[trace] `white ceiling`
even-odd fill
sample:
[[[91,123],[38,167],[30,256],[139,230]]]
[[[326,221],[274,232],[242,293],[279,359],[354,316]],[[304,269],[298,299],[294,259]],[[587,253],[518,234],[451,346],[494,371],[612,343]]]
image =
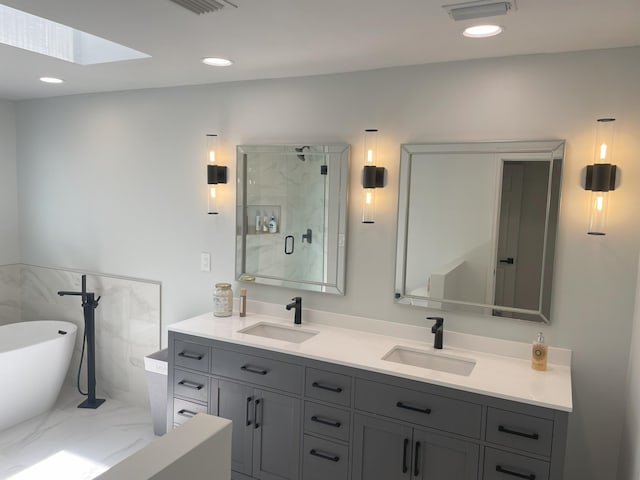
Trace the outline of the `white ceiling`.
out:
[[[334,73],[457,60],[526,54],[560,52],[640,45],[640,0],[517,0],[517,9],[504,16],[484,19],[505,26],[505,33],[489,39],[466,39],[459,32],[474,21],[454,22],[440,6],[457,0],[233,0],[240,8],[227,7],[217,12],[197,15],[167,0],[0,0],[4,4],[73,27],[150,54],[153,58],[123,62],[86,66],[76,65],[0,44],[0,98],[13,100],[83,93]],[[199,61],[206,56],[222,56],[234,60],[235,65],[225,68],[207,67]],[[65,79],[64,85],[46,85],[37,80],[42,76],[53,76]]]

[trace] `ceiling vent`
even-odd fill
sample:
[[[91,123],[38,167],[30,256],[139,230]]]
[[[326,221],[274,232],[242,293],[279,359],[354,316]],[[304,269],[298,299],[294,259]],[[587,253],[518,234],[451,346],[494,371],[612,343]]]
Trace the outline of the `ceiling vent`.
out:
[[[231,6],[238,9],[238,6],[230,1],[224,0],[219,1],[213,0],[169,0],[174,3],[179,5],[197,14],[201,14],[218,11],[226,6]]]
[[[442,6],[448,13],[450,17],[457,21],[461,20],[465,20],[502,15],[506,15],[511,9],[516,10],[515,0],[503,1],[475,1],[444,5]]]

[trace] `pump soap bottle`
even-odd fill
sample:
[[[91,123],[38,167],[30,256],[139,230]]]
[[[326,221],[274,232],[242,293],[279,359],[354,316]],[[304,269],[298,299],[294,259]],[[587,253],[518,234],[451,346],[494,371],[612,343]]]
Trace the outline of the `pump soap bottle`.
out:
[[[545,342],[541,331],[532,345],[532,353],[531,364],[532,368],[536,370],[543,371],[547,369],[548,346]]]

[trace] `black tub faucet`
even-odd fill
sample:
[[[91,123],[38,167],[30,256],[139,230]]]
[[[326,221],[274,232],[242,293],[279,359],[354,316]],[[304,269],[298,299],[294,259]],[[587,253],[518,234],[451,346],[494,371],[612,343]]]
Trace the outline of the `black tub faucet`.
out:
[[[432,326],[431,333],[435,334],[434,341],[434,349],[443,349],[443,329],[444,329],[443,325],[444,319],[441,317],[427,317],[427,319],[435,320],[437,322]]]
[[[286,310],[290,310],[293,308],[295,309],[294,320],[294,324],[301,324],[302,306],[302,299],[303,298],[299,297],[292,298],[292,303],[286,304]]]

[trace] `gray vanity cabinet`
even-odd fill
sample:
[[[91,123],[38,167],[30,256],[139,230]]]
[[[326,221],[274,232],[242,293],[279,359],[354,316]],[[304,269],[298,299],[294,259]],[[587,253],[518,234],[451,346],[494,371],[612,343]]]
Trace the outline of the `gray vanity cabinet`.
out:
[[[354,425],[354,453],[353,480],[478,480],[478,444],[457,439],[397,423],[363,415],[356,415]]]
[[[169,427],[180,425],[200,411],[232,419],[232,480],[508,480],[520,478],[540,480],[562,480],[568,415],[564,412],[317,360],[188,335],[169,332],[169,392],[167,418]]]

